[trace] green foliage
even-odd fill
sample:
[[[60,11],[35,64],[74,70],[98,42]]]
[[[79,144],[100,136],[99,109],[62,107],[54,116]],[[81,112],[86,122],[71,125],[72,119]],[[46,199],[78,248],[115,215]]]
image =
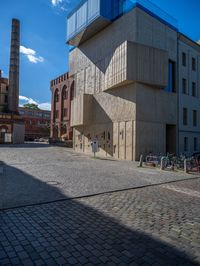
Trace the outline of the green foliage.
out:
[[[26,109],[27,108],[35,110],[40,110],[37,104],[33,104],[32,102],[32,104],[28,103],[23,105]]]

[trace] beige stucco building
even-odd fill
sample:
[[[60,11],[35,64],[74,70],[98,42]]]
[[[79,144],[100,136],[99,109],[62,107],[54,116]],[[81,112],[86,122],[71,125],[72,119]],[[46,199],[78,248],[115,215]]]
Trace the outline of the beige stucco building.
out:
[[[140,1],[118,1],[88,0],[70,14],[68,20],[68,43],[76,47],[71,50],[69,58],[70,68],[70,76],[74,78],[75,88],[71,111],[71,125],[74,129],[74,148],[78,151],[91,152],[91,141],[98,138],[100,154],[126,160],[138,160],[141,154],[145,155],[151,152],[155,154],[187,152],[184,146],[185,137],[189,138],[198,137],[200,125],[195,128],[190,124],[183,126],[181,113],[183,107],[187,107],[189,112],[196,108],[198,113],[199,93],[195,97],[182,95],[182,87],[180,83],[181,76],[187,75],[188,82],[196,81],[196,88],[199,88],[198,80],[199,54],[200,47],[186,37],[178,33],[175,20],[162,11],[158,10],[153,5],[147,7]],[[196,61],[196,71],[189,72],[190,62],[186,70],[179,66],[182,59],[181,50],[185,50],[188,63],[194,56]],[[103,14],[104,7],[109,3],[110,13]],[[195,103],[197,107],[190,107]],[[189,122],[191,117],[187,116]],[[188,151],[193,152],[192,148]],[[83,10],[87,11],[85,15]]]

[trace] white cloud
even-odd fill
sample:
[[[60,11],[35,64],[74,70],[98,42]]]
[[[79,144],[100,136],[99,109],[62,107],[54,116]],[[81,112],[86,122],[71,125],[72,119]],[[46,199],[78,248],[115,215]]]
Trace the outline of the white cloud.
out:
[[[197,42],[200,46],[200,40],[199,40]]]
[[[40,109],[45,110],[51,110],[51,103],[45,102],[47,103],[39,103],[38,106]]]
[[[37,55],[36,51],[30,48],[26,48],[25,46],[20,46],[20,53],[24,54],[28,59],[31,63],[35,63],[35,64],[39,62],[44,62],[44,58],[40,56],[37,56]]]
[[[31,98],[25,96],[21,96],[20,94],[19,98],[20,102],[19,106],[22,107],[23,107],[24,104],[34,104],[38,105],[38,107],[42,110],[51,110],[51,103],[46,102],[42,103],[39,102],[34,100]]]
[[[63,0],[51,0],[52,5],[55,6],[56,6],[63,2]]]
[[[59,9],[60,10],[64,12],[66,12],[70,9],[68,9],[68,5],[72,4],[73,0],[50,0],[53,7],[58,7]]]

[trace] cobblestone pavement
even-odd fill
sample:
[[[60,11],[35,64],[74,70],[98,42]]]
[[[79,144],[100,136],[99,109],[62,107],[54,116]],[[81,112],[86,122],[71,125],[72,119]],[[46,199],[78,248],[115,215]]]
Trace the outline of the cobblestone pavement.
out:
[[[154,184],[159,184],[165,182],[180,180],[187,178],[194,177],[190,175],[185,175],[181,173],[163,172],[153,169],[137,168],[137,164],[132,162],[116,161],[111,159],[107,160],[101,159],[94,159],[86,155],[75,153],[73,150],[60,147],[54,147],[44,144],[27,144],[15,146],[0,146],[0,209],[11,208],[17,206],[22,206],[47,202],[63,199],[97,194],[99,193],[139,187]]]
[[[183,266],[200,265],[200,178],[155,186],[133,189],[74,199],[65,200],[58,202],[0,211],[0,265],[72,265],[152,265],[156,266],[163,265],[178,265]]]

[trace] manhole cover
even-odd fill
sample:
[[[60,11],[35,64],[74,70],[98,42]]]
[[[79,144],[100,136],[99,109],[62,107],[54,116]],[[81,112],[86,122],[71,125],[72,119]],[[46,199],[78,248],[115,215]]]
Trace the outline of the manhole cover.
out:
[[[48,181],[46,182],[49,186],[50,185],[56,186],[60,184],[59,182],[55,181]]]

